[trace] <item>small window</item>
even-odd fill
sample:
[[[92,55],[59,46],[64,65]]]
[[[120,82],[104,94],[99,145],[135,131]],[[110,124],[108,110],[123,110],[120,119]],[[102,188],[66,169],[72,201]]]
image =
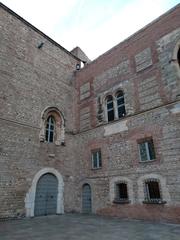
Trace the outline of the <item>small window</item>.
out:
[[[123,91],[119,91],[116,95],[117,107],[118,113],[118,117],[121,118],[125,116],[126,115],[125,104],[124,99],[124,95]]]
[[[117,183],[115,187],[116,193],[115,201],[124,201],[128,200],[128,196],[127,185],[126,183]]]
[[[96,150],[93,150],[92,153],[92,168],[95,169],[101,168],[102,166],[101,151],[100,149]]]
[[[177,58],[179,66],[180,66],[180,47],[177,54]]]
[[[142,142],[137,145],[139,145],[139,149],[141,161],[147,161],[154,160],[155,158],[155,153],[153,141],[152,139],[148,139],[150,140],[145,140]]]
[[[107,112],[108,122],[115,120],[114,119],[114,107],[113,98],[110,94],[106,99],[107,108]]]
[[[54,135],[55,125],[55,121],[53,116],[49,116],[47,120],[46,127],[46,141],[49,142],[49,143],[54,141]]]
[[[147,180],[145,183],[145,200],[148,201],[157,201],[161,200],[161,198],[159,186],[159,182],[156,180]]]

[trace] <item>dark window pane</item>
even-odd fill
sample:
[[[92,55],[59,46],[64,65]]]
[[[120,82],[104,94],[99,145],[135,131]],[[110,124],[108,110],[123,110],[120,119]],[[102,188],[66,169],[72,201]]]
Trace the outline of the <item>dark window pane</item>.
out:
[[[149,150],[150,160],[155,159],[155,153],[153,141],[152,139],[148,141],[148,146]]]
[[[96,168],[97,168],[97,152],[94,152],[93,155],[93,167]]]
[[[146,150],[145,142],[140,144],[139,145],[140,153],[141,161],[145,161],[148,160]]]
[[[118,115],[120,119],[122,117],[125,116],[126,112],[125,111],[125,106],[120,106],[122,107],[118,107]]]
[[[53,132],[49,132],[50,136],[49,137],[49,142],[53,142]]]
[[[95,159],[97,158],[93,159],[93,168],[97,168],[98,167],[97,163],[97,159]]]
[[[120,97],[122,98],[118,98],[117,101],[117,105],[118,105],[124,104],[124,97]]]
[[[118,93],[118,95],[116,97],[117,101],[118,115],[119,119],[120,118],[126,115],[125,105],[124,100],[124,96],[123,92],[122,92]]]
[[[102,166],[101,153],[101,151],[97,152],[99,153],[99,167],[103,167]]]
[[[123,91],[119,91],[116,96],[118,98],[123,97],[121,96],[125,96],[124,95]]]
[[[120,183],[116,185],[117,190],[116,195],[117,193],[117,199],[128,199],[127,186],[128,185],[124,183]]]
[[[108,121],[113,121],[114,119],[114,110],[110,110],[112,111],[108,111]]]
[[[49,116],[47,120],[46,129],[46,141],[49,142],[53,142],[54,138],[53,140],[54,135],[55,121],[53,116]]]
[[[48,141],[48,130],[46,130],[46,141]]]
[[[177,56],[178,62],[180,67],[180,48],[179,48]]]
[[[113,98],[110,94],[108,97],[107,95],[106,101],[108,102],[113,100]]]
[[[108,104],[107,102],[107,109],[113,109],[113,102],[109,102]]]
[[[162,198],[160,196],[159,183],[155,181],[153,181],[146,183],[148,186],[147,185],[149,193],[149,198],[152,199],[158,199]]]

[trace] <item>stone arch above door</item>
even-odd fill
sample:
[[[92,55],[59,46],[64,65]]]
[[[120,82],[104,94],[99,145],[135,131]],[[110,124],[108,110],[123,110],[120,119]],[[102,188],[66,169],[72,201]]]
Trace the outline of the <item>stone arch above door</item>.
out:
[[[37,184],[40,178],[45,174],[50,173],[56,176],[58,181],[58,186],[57,203],[57,207],[56,214],[63,214],[64,212],[64,200],[63,198],[64,184],[62,176],[56,169],[52,168],[44,168],[37,172],[33,179],[32,184],[29,190],[26,195],[25,201],[26,217],[34,217],[35,200],[36,190]]]

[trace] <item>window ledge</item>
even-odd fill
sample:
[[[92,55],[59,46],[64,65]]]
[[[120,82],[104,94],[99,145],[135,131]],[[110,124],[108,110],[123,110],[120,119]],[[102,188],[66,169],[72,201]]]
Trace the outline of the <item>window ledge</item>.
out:
[[[102,168],[103,167],[99,167],[95,168],[91,168],[91,170],[101,170]]]
[[[144,200],[143,203],[146,204],[166,204],[166,201],[160,200]]]
[[[123,200],[117,199],[116,198],[113,202],[113,203],[118,204],[127,204],[131,202],[131,201],[127,199],[128,200],[124,199],[125,200],[121,199]]]
[[[141,160],[138,162],[143,163],[148,163],[156,161],[156,159],[151,159],[153,160],[145,160],[143,161]]]

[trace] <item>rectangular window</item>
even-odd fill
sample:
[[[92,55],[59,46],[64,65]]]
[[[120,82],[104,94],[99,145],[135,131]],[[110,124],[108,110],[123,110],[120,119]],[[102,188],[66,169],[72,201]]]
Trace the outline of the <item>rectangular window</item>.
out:
[[[159,200],[161,199],[159,187],[159,183],[156,181],[147,181],[149,182],[145,182],[146,199],[146,200],[150,201],[153,200],[151,201],[155,200]]]
[[[127,185],[126,183],[120,183],[116,184],[116,198],[117,202],[119,199],[119,201],[128,200],[128,196]]]
[[[91,154],[92,158],[92,168],[95,169],[101,168],[102,166],[101,151],[100,149],[96,150],[93,150]]]
[[[138,144],[139,145],[139,149],[141,161],[147,161],[154,160],[155,158],[155,153],[153,141],[152,139],[148,139],[150,140],[145,140]]]

